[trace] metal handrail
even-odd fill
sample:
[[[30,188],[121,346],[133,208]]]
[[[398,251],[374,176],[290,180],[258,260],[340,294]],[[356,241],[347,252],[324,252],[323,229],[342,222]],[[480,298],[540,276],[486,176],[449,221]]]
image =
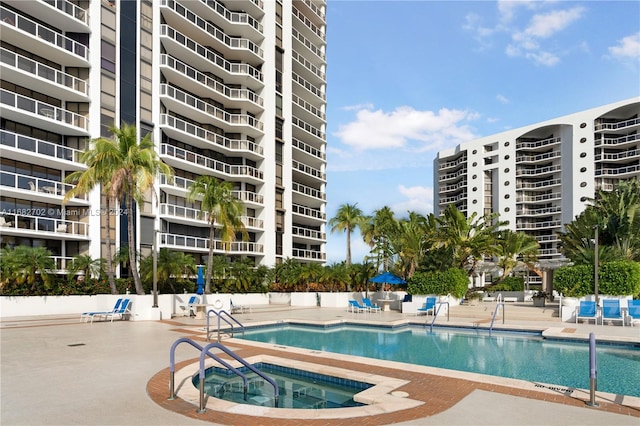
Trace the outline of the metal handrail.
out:
[[[216,342],[209,344],[203,348],[200,357],[200,368],[199,372],[200,388],[200,407],[198,411],[201,413],[206,411],[204,407],[204,379],[205,381],[204,365],[205,355],[209,354],[209,349],[214,347],[221,350],[227,354],[272,385],[274,388],[274,406],[278,408],[279,398],[279,387],[275,381],[264,373],[259,370],[242,358],[221,344]]]
[[[231,328],[232,337],[233,336],[234,330],[234,324],[227,319],[222,317],[222,314],[224,314],[239,326],[243,334],[244,334],[245,329],[244,325],[234,318],[231,314],[224,310],[217,311],[211,308],[207,313],[206,318],[206,340],[210,342],[210,314],[213,313],[218,317],[217,334],[217,342],[220,342],[220,329],[221,331],[220,323],[221,319],[227,323]]]
[[[502,308],[502,322],[504,325],[505,321],[505,311],[504,307],[505,305],[503,299],[502,293],[499,293],[497,299],[496,304],[496,308],[493,314],[492,319],[489,330],[489,334],[491,334],[496,316],[498,311]]]
[[[448,322],[450,318],[449,315],[450,309],[450,305],[448,301],[444,302],[439,302],[437,303],[438,307],[439,308],[435,311],[433,319],[430,325],[430,332],[434,331],[433,330],[433,326],[435,322],[439,312],[442,307],[442,305],[446,304],[447,306],[447,320]]]
[[[181,343],[188,343],[201,351],[201,359],[206,354],[242,378],[244,387],[244,395],[245,401],[247,396],[248,382],[246,375],[245,375],[237,369],[215,355],[209,352],[207,346],[207,350],[189,338],[183,337],[175,341],[172,345],[170,351],[170,384],[169,382],[170,393],[169,400],[176,400],[175,387],[175,348]],[[201,391],[204,392],[203,379],[200,384]]]

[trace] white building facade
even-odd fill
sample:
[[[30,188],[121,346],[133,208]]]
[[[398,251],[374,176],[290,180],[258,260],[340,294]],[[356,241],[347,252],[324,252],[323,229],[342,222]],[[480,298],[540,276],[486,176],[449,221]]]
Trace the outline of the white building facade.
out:
[[[326,38],[325,1],[199,0],[122,1],[118,0],[9,0],[0,2],[1,83],[0,108],[0,246],[46,246],[54,255],[59,271],[64,271],[74,255],[88,254],[95,258],[105,256],[107,228],[116,249],[128,243],[125,216],[104,214],[107,205],[99,189],[63,204],[64,193],[71,187],[63,182],[69,173],[86,168],[78,159],[94,137],[110,137],[109,127],[124,122],[136,125],[142,137],[150,133],[160,158],[176,171],[173,181],[159,175],[154,192],[135,211],[136,244],[143,257],[150,254],[154,246],[193,254],[199,264],[208,253],[208,222],[200,214],[200,204],[187,202],[188,185],[200,175],[210,175],[233,183],[235,195],[244,203],[243,221],[249,233],[248,241],[237,241],[226,251],[216,235],[214,253],[229,258],[250,258],[255,265],[273,266],[290,257],[302,263],[325,262],[326,148]]]
[[[598,189],[611,190],[619,180],[639,179],[640,175],[640,98],[633,98],[474,140],[440,152],[434,161],[434,212],[437,216],[450,203],[468,215],[475,213],[480,215],[497,212],[502,220],[508,221],[510,230],[525,232],[535,237],[540,244],[539,257],[541,264],[553,265],[563,261],[559,246],[558,232],[585,209],[585,200],[593,197]]]

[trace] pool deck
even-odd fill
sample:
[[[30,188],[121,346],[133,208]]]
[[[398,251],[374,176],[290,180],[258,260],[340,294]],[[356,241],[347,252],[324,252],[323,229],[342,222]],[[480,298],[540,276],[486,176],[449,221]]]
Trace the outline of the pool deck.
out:
[[[253,356],[272,356],[391,379],[400,393],[386,402],[374,394],[378,404],[361,407],[359,412],[332,413],[332,419],[309,416],[304,419],[287,412],[282,418],[271,417],[274,412],[243,406],[218,406],[209,401],[206,412],[197,414],[194,402],[180,398],[181,385],[177,400],[170,401],[168,381],[169,348],[179,337],[189,337],[204,344],[204,320],[182,317],[159,321],[123,321],[111,323],[80,323],[78,316],[61,316],[5,318],[0,321],[0,424],[5,425],[198,425],[345,425],[540,425],[544,424],[583,425],[640,425],[640,398],[596,392],[597,408],[587,406],[590,396],[588,390],[567,390],[550,385],[449,370],[256,343],[224,338],[223,343],[245,358]],[[586,338],[593,331],[598,340],[640,342],[640,327],[563,323],[551,314],[552,308],[540,309],[522,305],[506,306],[504,325],[496,319],[496,327],[524,330],[545,330],[546,334],[568,338]],[[427,318],[393,312],[354,314],[342,309],[269,305],[253,307],[251,312],[235,316],[246,325],[277,321],[332,322],[348,321],[377,324],[400,324],[407,321],[425,323]],[[452,307],[450,319],[438,318],[436,324],[487,328],[494,304],[481,304],[478,308]],[[179,369],[193,363],[198,354],[193,348],[180,344],[176,353]],[[408,408],[398,409],[393,398],[406,398]]]

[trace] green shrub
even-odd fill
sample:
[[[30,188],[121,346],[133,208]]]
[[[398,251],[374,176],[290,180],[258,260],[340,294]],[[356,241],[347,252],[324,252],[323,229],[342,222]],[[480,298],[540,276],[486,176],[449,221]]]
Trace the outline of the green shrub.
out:
[[[605,263],[599,268],[599,293],[610,295],[632,295],[637,296],[640,292],[640,263],[631,261],[614,261]]]
[[[445,271],[423,272],[419,272],[409,279],[407,289],[408,293],[413,294],[430,294],[443,295],[450,294],[456,298],[460,298],[464,296],[468,288],[469,280],[464,270],[457,268],[452,268]]]
[[[517,277],[509,276],[502,281],[498,284],[491,286],[489,290],[492,291],[524,291],[524,279],[521,277]]]
[[[556,291],[563,294],[566,297],[581,297],[590,294],[594,294],[594,271],[592,266],[586,265],[577,265],[573,266],[566,266],[555,270],[553,277],[553,286]]]

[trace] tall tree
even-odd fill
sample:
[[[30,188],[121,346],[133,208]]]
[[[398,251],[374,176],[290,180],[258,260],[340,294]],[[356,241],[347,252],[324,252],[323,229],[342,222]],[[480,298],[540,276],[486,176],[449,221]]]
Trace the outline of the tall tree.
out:
[[[528,235],[523,232],[516,232],[506,229],[500,231],[497,240],[497,248],[498,266],[503,269],[503,273],[498,282],[505,280],[517,266],[522,265],[532,270],[537,259],[539,245],[535,237]]]
[[[133,219],[135,205],[144,201],[144,195],[149,189],[153,189],[153,183],[159,172],[170,177],[174,174],[172,168],[164,163],[158,157],[150,134],[139,140],[138,131],[134,125],[123,123],[120,128],[114,127],[109,129],[113,135],[113,139],[99,138],[93,142],[93,146],[83,154],[83,162],[89,166],[87,170],[73,173],[66,179],[70,182],[77,182],[76,188],[91,189],[99,183],[103,183],[109,199],[114,200],[123,200],[126,208],[127,222],[130,272],[133,277],[137,294],[145,294],[141,283],[135,253],[135,239]]]
[[[363,223],[360,227],[364,242],[371,248],[372,258],[375,258],[375,265],[376,269],[380,269],[380,265],[385,272],[390,269],[394,252],[391,246],[391,239],[398,231],[398,223],[394,216],[394,214],[390,207],[386,206],[374,211],[374,215],[370,217],[368,216],[364,218]]]
[[[235,241],[237,233],[241,233],[244,239],[249,236],[241,219],[244,207],[241,201],[233,195],[233,186],[232,182],[221,181],[212,176],[201,175],[189,188],[188,199],[191,203],[200,199],[201,217],[208,221],[210,228],[209,237],[207,267],[205,281],[205,293],[211,293],[211,283],[216,227],[218,225],[221,240],[226,252],[230,247],[231,243]]]
[[[357,208],[357,204],[344,204],[339,207],[335,217],[331,218],[329,222],[332,233],[337,231],[346,232],[347,240],[346,265],[348,267],[351,263],[351,235],[354,230],[362,225],[365,218],[361,209]]]
[[[399,220],[398,225],[398,232],[392,240],[392,244],[400,260],[401,275],[407,279],[413,276],[420,262],[427,251],[432,240],[429,238],[435,230],[430,228],[428,219],[424,216],[416,212],[410,211],[407,218]]]

